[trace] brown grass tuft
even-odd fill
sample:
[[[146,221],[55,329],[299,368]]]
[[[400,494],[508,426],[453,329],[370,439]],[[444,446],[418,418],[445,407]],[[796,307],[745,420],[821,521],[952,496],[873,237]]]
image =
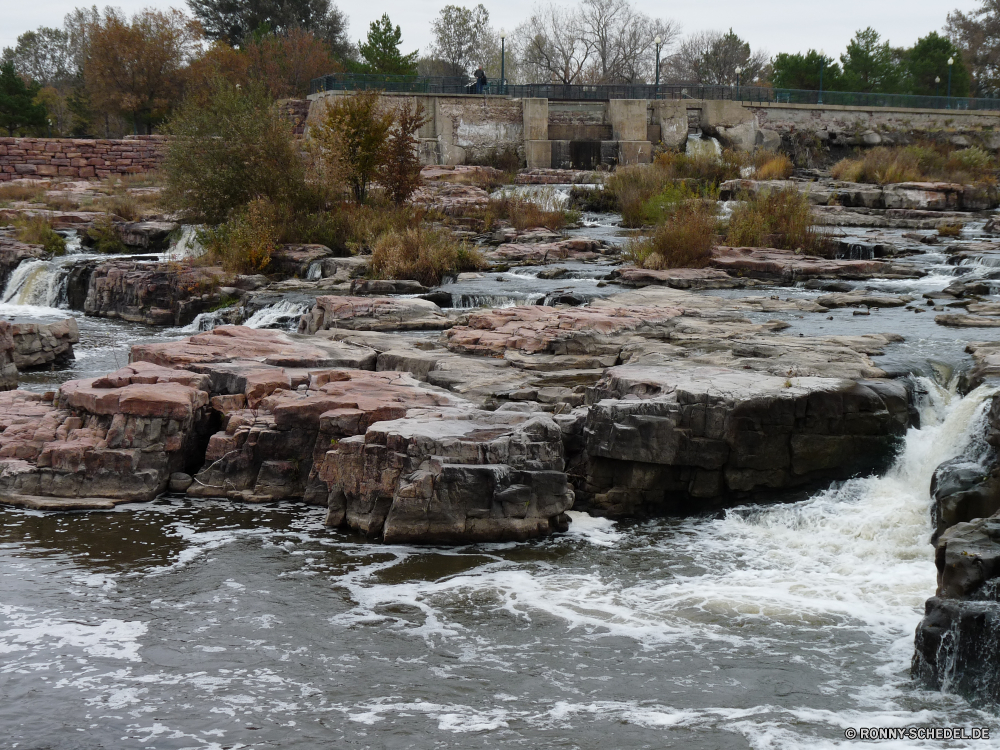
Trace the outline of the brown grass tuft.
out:
[[[451,231],[440,229],[427,229],[418,227],[401,230],[391,230],[381,235],[374,244],[370,273],[373,278],[386,279],[414,279],[427,286],[438,286],[445,276],[485,268],[487,264],[478,251],[465,243],[457,241]]]
[[[762,191],[753,196],[746,196],[740,204],[734,208],[728,227],[726,241],[730,246],[755,247],[767,247],[808,251],[821,254],[827,251],[828,239],[815,231],[813,218],[807,196],[794,187],[780,190]]]
[[[709,262],[716,232],[717,224],[713,205],[705,201],[693,200],[678,205],[663,223],[657,225],[649,235],[632,238],[627,242],[622,254],[622,259],[639,267],[650,269],[662,269],[684,267],[701,268]]]

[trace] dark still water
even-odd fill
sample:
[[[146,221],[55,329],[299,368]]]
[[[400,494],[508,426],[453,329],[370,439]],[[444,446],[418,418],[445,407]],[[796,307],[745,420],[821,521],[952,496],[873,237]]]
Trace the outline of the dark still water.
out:
[[[723,517],[622,525],[576,513],[571,533],[535,543],[473,546],[455,549],[380,546],[321,526],[323,512],[296,505],[255,506],[167,499],[105,513],[49,514],[3,508],[0,518],[0,747],[21,749],[424,748],[823,748],[844,746],[847,727],[930,725],[998,726],[995,716],[978,712],[956,697],[918,690],[908,680],[913,632],[934,585],[927,488],[934,466],[966,448],[982,425],[983,391],[961,399],[928,385],[923,429],[910,431],[904,452],[888,476],[852,481],[797,504],[732,510]],[[879,747],[956,747],[955,743],[888,742]]]

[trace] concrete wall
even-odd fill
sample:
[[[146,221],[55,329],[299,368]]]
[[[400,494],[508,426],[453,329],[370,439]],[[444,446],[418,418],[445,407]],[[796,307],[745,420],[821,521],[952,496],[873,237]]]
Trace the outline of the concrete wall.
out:
[[[466,163],[484,158],[491,151],[512,148],[524,157],[524,135],[522,100],[503,97],[488,97],[473,95],[431,95],[386,93],[382,96],[392,105],[406,104],[413,108],[419,101],[424,107],[430,121],[421,131],[421,157],[424,163],[452,165]],[[307,129],[318,121],[329,103],[345,92],[324,92],[310,97],[312,103],[306,123]]]
[[[691,128],[717,138],[724,146],[739,150],[776,149],[803,135],[816,140],[844,146],[870,145],[893,141],[893,134],[947,133],[960,145],[960,133],[976,133],[970,141],[1000,151],[1000,112],[974,112],[955,110],[918,110],[821,105],[759,104],[712,100],[665,100],[557,101],[461,95],[408,95],[386,94],[387,98],[422,102],[432,119],[422,132],[421,157],[425,163],[458,164],[480,159],[492,149],[516,148],[529,167],[552,167],[591,166],[650,162],[655,148],[684,149]],[[331,96],[343,95],[338,91],[314,95],[308,122],[314,122]]]
[[[165,145],[163,136],[135,136],[119,140],[102,139],[98,140],[53,138],[0,138],[0,181],[24,178],[39,179],[58,176],[78,178],[101,178],[116,174],[141,173],[157,169],[164,157]]]

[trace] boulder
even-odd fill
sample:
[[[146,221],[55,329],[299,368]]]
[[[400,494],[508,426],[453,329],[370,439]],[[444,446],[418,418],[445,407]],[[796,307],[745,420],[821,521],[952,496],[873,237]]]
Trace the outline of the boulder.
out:
[[[116,223],[115,228],[122,242],[128,246],[152,252],[159,252],[168,248],[171,234],[179,229],[180,225],[174,222],[164,221],[140,221],[134,222]]]
[[[0,283],[5,287],[12,273],[23,261],[47,259],[48,255],[40,245],[26,244],[0,234]]]
[[[590,261],[598,259],[608,252],[607,246],[600,241],[584,238],[576,238],[557,242],[524,244],[518,243],[506,243],[485,254],[486,259],[492,262],[545,264],[550,262],[566,260],[581,261]]]
[[[285,244],[277,248],[271,255],[269,271],[285,277],[309,278],[311,269],[315,268],[322,269],[322,262],[334,255],[333,251],[324,245],[314,244]]]
[[[511,540],[520,541],[568,528],[568,519],[564,512],[572,507],[574,497],[565,475],[562,432],[549,415],[502,412],[429,410],[400,419],[375,423],[362,435],[341,439],[326,455],[318,474],[329,489],[328,524],[348,526],[367,534],[380,536],[388,543],[434,542],[441,543]]]
[[[875,471],[887,466],[910,423],[910,396],[902,382],[805,377],[783,378],[720,368],[679,364],[672,366],[624,365],[608,369],[603,379],[589,391],[585,434],[589,468],[585,481],[575,488],[591,512],[612,516],[691,513],[743,500],[765,492],[786,491]]]
[[[787,283],[812,278],[866,279],[876,277],[920,277],[923,272],[874,260],[833,260],[814,256],[799,254],[794,251],[769,248],[741,248],[720,246],[713,249],[709,265],[736,276],[748,276],[761,279],[782,281]]]
[[[36,369],[62,367],[74,359],[73,345],[79,343],[80,338],[76,318],[69,318],[53,324],[17,323],[10,327],[14,344],[13,361],[19,371],[26,371]]]
[[[18,372],[15,362],[15,343],[13,333],[13,326],[5,320],[0,319],[0,391],[15,389],[18,383]]]
[[[439,211],[449,216],[458,216],[485,208],[489,203],[489,194],[484,189],[472,185],[434,182],[418,188],[409,199],[412,205],[429,210]]]

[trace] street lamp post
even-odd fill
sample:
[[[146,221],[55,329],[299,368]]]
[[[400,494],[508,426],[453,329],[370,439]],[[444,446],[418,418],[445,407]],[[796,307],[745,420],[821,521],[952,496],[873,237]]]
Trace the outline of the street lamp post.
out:
[[[935,97],[939,97],[939,85],[941,80],[940,76],[936,76],[935,79]]]
[[[656,59],[655,82],[656,89],[655,90],[655,98],[659,98],[660,67],[660,53],[662,41],[661,37],[658,34],[654,39],[656,51]]]
[[[951,86],[952,76],[952,70],[954,62],[954,58],[950,56],[947,61],[948,69],[948,77],[947,98],[948,96],[947,104],[947,108],[950,109]]]
[[[735,70],[736,78],[736,94],[737,100],[741,100],[740,95],[740,76],[742,72],[742,68],[740,66],[736,66]]]
[[[825,65],[825,52],[821,51],[820,56],[820,77],[819,81],[818,104],[822,104],[823,102],[822,96],[823,90],[823,76]]]
[[[504,94],[506,90],[505,75],[505,42],[506,32],[502,28],[500,32],[501,44],[501,63],[500,86],[500,95]]]

